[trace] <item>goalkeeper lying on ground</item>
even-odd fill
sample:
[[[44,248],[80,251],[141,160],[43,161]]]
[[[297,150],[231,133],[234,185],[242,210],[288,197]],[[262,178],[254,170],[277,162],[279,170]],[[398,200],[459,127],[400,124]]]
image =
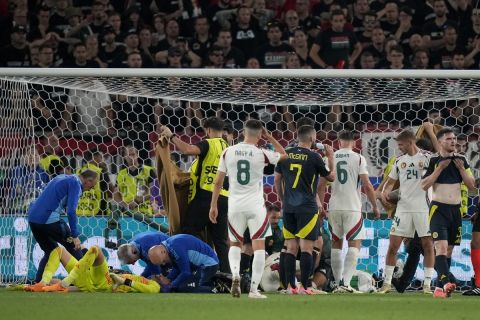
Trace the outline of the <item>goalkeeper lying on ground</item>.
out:
[[[138,275],[109,273],[107,262],[101,250],[98,246],[92,246],[83,257],[78,261],[66,250],[61,247],[57,247],[49,258],[45,271],[49,275],[53,275],[61,262],[67,271],[69,275],[62,280],[55,283],[47,277],[48,283],[54,283],[42,288],[43,292],[68,292],[72,291],[93,292],[128,292],[151,293],[160,293],[160,286],[156,281],[147,279]]]

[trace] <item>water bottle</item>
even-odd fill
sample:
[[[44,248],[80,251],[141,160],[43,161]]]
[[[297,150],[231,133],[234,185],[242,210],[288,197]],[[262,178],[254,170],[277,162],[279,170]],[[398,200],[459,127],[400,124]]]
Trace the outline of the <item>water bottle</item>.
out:
[[[325,150],[325,147],[323,143],[319,142],[318,141],[315,145],[317,149],[321,151]]]

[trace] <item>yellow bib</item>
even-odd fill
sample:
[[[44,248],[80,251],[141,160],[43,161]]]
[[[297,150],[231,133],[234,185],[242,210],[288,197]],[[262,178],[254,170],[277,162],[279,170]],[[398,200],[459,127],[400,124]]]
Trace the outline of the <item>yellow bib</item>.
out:
[[[96,172],[98,177],[96,185],[91,189],[87,191],[83,191],[78,204],[76,211],[77,215],[88,216],[92,216],[98,214],[100,210],[100,205],[102,198],[102,194],[100,186],[100,182],[102,169],[96,165],[88,163],[77,170],[76,174],[80,174],[86,170],[91,170]]]
[[[209,145],[209,149],[205,157],[202,159],[197,158],[192,164],[190,170],[190,175],[191,181],[189,193],[189,202],[195,197],[197,188],[211,192],[213,191],[214,183],[221,155],[224,149],[228,148],[228,143],[222,138],[214,138],[212,139],[206,139]],[[222,189],[221,188],[220,195],[228,197],[228,190]]]
[[[148,185],[153,167],[148,166],[144,165],[138,175],[134,177],[130,175],[127,168],[120,170],[117,176],[116,183],[117,181],[117,186],[121,194],[123,201],[127,203],[134,201],[136,196],[143,196],[147,192],[149,187]],[[153,215],[153,210],[150,199],[140,203],[137,210],[142,213],[151,216]]]

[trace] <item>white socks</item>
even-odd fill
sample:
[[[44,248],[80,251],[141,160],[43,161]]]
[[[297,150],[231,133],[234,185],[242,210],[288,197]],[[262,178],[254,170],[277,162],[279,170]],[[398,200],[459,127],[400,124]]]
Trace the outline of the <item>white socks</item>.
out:
[[[431,284],[434,271],[434,268],[430,268],[426,267],[424,269],[424,286],[432,287],[431,286]]]
[[[394,271],[395,266],[393,266],[385,265],[385,271],[384,284],[391,284],[392,279]]]
[[[240,279],[240,268],[241,252],[241,248],[236,246],[231,246],[229,250],[228,257],[229,263],[233,278]]]
[[[254,292],[258,291],[258,286],[260,283],[263,273],[265,266],[265,250],[258,250],[254,251],[254,256],[252,264],[252,272],[251,287],[249,291]]]
[[[345,258],[344,265],[343,278],[345,287],[346,286],[350,286],[350,284],[354,271],[356,270],[359,253],[359,249],[354,247],[349,247]]]
[[[342,254],[342,250],[340,249],[336,249],[332,248],[331,251],[331,265],[334,278],[336,284],[339,284],[342,279],[343,267]]]

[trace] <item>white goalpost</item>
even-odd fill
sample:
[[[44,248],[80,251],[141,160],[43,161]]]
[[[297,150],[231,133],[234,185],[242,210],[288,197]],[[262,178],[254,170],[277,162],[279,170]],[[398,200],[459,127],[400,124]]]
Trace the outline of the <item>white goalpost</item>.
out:
[[[480,174],[480,72],[473,70],[417,70],[209,69],[86,69],[0,68],[0,284],[24,283],[34,277],[42,252],[32,238],[26,218],[28,205],[52,177],[60,173],[75,173],[90,161],[96,161],[106,180],[98,194],[85,198],[78,211],[82,242],[88,246],[95,244],[105,249],[109,265],[120,267],[114,248],[140,231],[165,229],[168,224],[155,179],[135,186],[135,195],[142,194],[147,187],[151,195],[149,203],[142,207],[126,208],[121,203],[129,196],[118,180],[128,160],[129,147],[134,149],[138,157],[138,166],[154,166],[154,149],[160,125],[168,125],[184,142],[195,143],[203,139],[202,120],[210,116],[220,116],[228,122],[237,138],[244,121],[250,118],[259,118],[284,146],[294,139],[295,123],[302,117],[313,118],[318,134],[318,141],[336,146],[336,133],[344,128],[354,130],[357,139],[356,147],[367,159],[372,182],[377,185],[390,158],[398,153],[392,138],[402,128],[418,129],[425,120],[453,127],[465,142],[463,148],[478,181]],[[367,239],[363,241],[358,268],[373,273],[380,273],[384,266],[391,220],[372,220],[366,198],[364,204]],[[469,281],[473,273],[470,260],[471,225],[465,218],[461,246],[456,248],[453,256],[452,271],[462,283]],[[266,176],[264,180],[267,204],[279,204],[273,188],[273,176]],[[172,157],[182,169],[187,170],[193,158],[183,156],[173,150]],[[470,194],[469,214],[478,195]],[[418,266],[416,278],[423,279],[423,266]],[[138,263],[131,270],[138,273],[144,267]]]

